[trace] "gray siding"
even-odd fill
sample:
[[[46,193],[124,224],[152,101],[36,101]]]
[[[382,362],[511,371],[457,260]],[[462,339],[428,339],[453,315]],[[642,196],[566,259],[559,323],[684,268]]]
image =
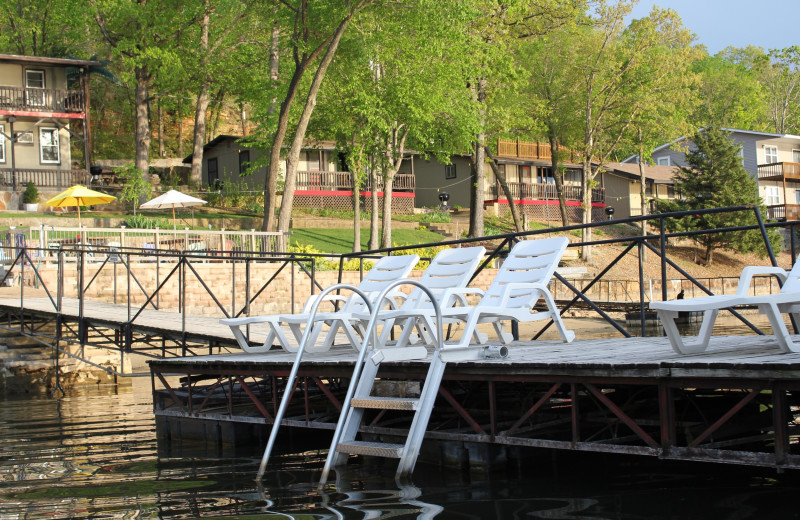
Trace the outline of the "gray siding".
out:
[[[450,158],[456,169],[456,179],[445,179],[445,165],[432,157],[426,160],[420,157],[414,157],[414,168],[416,188],[415,197],[415,206],[420,207],[434,207],[440,204],[438,197],[440,192],[446,192],[450,195],[449,206],[458,205],[468,209],[470,202],[470,163],[466,157],[454,156]]]

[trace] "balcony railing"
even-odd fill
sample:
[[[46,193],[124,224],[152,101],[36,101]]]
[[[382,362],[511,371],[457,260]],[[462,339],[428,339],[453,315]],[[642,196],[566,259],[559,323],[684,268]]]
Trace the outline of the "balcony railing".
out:
[[[529,183],[507,182],[514,200],[558,200],[558,196],[555,184]],[[567,201],[582,201],[583,191],[580,186],[564,185],[563,190]],[[506,195],[497,183],[490,188],[487,198],[494,199],[505,199]],[[601,203],[605,202],[604,193],[604,188],[592,188],[592,203]]]
[[[297,190],[332,191],[352,191],[352,181],[350,172],[305,171],[297,171]],[[393,180],[392,191],[413,191],[415,187],[414,175],[408,174],[397,174]],[[361,188],[362,191],[373,191],[368,179]],[[383,181],[379,178],[377,191],[383,191]]]
[[[84,92],[77,90],[45,89],[0,86],[0,110],[46,112],[83,113],[85,106]]]
[[[800,163],[792,162],[778,162],[776,163],[764,164],[758,166],[758,180],[779,180],[800,181]]]
[[[514,157],[535,159],[550,160],[552,157],[552,149],[549,143],[518,141],[520,140],[508,140],[498,139],[498,155],[508,157]],[[562,154],[563,160],[574,163],[580,160],[577,153],[567,147],[559,146],[559,150]]]
[[[777,205],[773,205],[767,206],[767,219],[782,221],[791,220],[796,220],[800,219],[800,205],[796,204],[779,204]]]
[[[88,175],[86,170],[55,170],[33,169],[17,169],[13,170],[5,168],[0,170],[0,185],[4,186],[21,187],[26,186],[28,182],[32,182],[39,188],[45,188],[49,187],[64,188],[77,184],[86,184],[88,181]]]

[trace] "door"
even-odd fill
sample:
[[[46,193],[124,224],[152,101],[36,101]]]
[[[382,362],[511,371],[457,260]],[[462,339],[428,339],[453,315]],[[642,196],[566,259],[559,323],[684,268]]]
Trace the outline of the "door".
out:
[[[519,173],[520,191],[520,197],[523,199],[529,199],[531,196],[532,181],[531,166],[519,166],[518,169]]]
[[[209,158],[207,161],[208,183],[209,186],[218,189],[220,184],[219,180],[218,171],[218,163],[217,158]]]
[[[41,106],[45,105],[45,72],[42,70],[25,70],[26,88],[26,103],[30,106]]]

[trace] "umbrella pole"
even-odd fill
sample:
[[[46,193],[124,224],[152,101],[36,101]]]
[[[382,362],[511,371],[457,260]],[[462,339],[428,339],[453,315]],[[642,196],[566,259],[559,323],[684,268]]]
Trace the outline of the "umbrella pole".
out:
[[[175,204],[173,204],[172,207],[173,228],[173,230],[176,230],[175,211]]]

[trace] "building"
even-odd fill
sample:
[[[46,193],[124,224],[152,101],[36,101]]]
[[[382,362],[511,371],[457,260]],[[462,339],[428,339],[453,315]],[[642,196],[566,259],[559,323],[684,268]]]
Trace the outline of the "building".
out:
[[[608,206],[614,208],[613,218],[621,218],[642,216],[641,191],[641,174],[637,163],[610,163],[604,166],[606,170],[605,181],[605,201]],[[676,196],[673,179],[676,166],[662,166],[644,165],[645,185],[645,195],[650,204],[646,212],[651,213],[655,211],[654,203],[656,199],[667,200],[673,200]]]
[[[312,142],[301,152],[298,166],[294,205],[298,207],[324,208],[347,210],[352,209],[352,179],[342,153],[337,150],[334,143],[329,141]],[[243,188],[259,192],[263,192],[266,176],[266,166],[260,166],[247,175],[248,168],[260,158],[261,153],[239,142],[243,136],[219,135],[204,146],[202,169],[202,183],[207,186],[217,186],[223,183],[240,183]],[[392,193],[393,212],[400,214],[411,214],[415,206],[414,157],[409,152],[393,182]],[[363,207],[368,211],[371,206],[372,187],[365,185],[360,191]],[[382,204],[383,186],[379,180],[378,190],[379,204]],[[192,154],[182,161],[191,165]],[[287,170],[284,162],[281,166],[282,173]]]
[[[88,179],[88,169],[90,165],[89,69],[101,63],[93,61],[10,55],[0,55],[0,190],[15,194],[24,189],[28,182],[33,182],[40,189],[67,187],[74,184],[85,184]],[[74,137],[81,141],[83,151],[82,164],[71,155],[71,141]],[[15,196],[2,198],[8,209],[13,209]]]
[[[737,129],[723,129],[730,132],[730,139],[740,145],[742,161],[745,168],[759,183],[759,194],[767,206],[768,218],[780,220],[795,220],[800,218],[800,136],[759,132]],[[671,166],[686,166],[685,152],[693,145],[687,137],[682,137],[655,149],[651,155],[656,165]],[[637,163],[638,157],[632,156],[622,161],[626,163]]]
[[[549,144],[545,143],[505,140],[499,139],[496,158],[500,169],[504,171],[509,190],[520,211],[530,219],[538,221],[560,220],[559,202],[551,166],[552,153]],[[461,155],[451,157],[451,164],[446,165],[433,159],[425,160],[417,159],[414,169],[418,205],[425,207],[439,205],[438,195],[443,192],[448,193],[450,206],[470,207],[471,168],[470,157]],[[564,190],[569,218],[574,224],[582,221],[582,207],[581,168],[577,163],[577,156],[570,149],[562,148],[565,158]],[[503,216],[509,213],[509,202],[492,169],[487,164],[484,200],[484,207],[489,212]],[[605,198],[605,173],[600,173],[597,179],[600,185],[592,190],[592,220],[604,220]]]

